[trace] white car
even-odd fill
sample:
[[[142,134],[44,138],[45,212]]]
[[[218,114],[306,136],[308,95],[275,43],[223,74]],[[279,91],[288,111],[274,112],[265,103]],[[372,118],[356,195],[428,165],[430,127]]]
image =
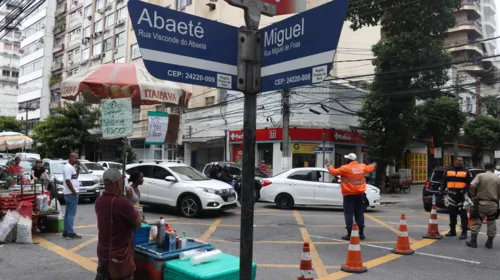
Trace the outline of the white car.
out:
[[[197,170],[187,165],[177,163],[145,162],[141,163],[127,165],[126,169],[127,177],[134,171],[140,171],[144,176],[144,181],[143,185],[139,187],[141,192],[141,203],[162,205],[177,208],[184,217],[195,217],[204,211],[221,211],[237,207],[237,195],[232,186],[226,183],[208,178],[203,174]]]
[[[99,161],[98,164],[99,164],[106,170],[110,168],[115,168],[120,170],[120,172],[123,168],[123,165],[121,163],[113,162],[103,161]]]
[[[318,205],[339,206],[343,206],[343,199],[340,184],[336,182],[334,176],[330,175],[327,169],[321,168],[295,168],[273,177],[262,180],[262,188],[260,192],[261,196],[260,200],[275,203],[280,208],[285,209],[289,209],[296,205]],[[367,207],[375,207],[380,205],[380,192],[378,188],[367,184],[366,195],[366,199]]]
[[[95,162],[91,162],[86,160],[80,160],[81,165],[85,166],[90,172],[98,178],[99,178],[99,181],[101,189],[105,188],[104,187],[102,177],[105,170],[101,165]]]

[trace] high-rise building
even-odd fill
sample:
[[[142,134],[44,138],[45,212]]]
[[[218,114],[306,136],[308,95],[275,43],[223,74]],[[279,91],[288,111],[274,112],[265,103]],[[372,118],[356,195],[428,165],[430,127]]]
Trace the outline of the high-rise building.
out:
[[[46,117],[50,114],[49,109],[50,97],[49,82],[52,63],[52,55],[54,43],[54,33],[56,30],[55,23],[56,1],[44,1],[41,5],[23,20],[21,28],[22,32],[21,51],[22,55],[20,60],[18,86],[19,84],[19,95],[17,101],[20,109],[17,115],[17,119],[21,120],[27,124],[29,130],[31,130],[36,122]]]
[[[3,30],[0,33],[0,66],[2,73],[0,77],[0,96],[2,103],[0,106],[0,116],[16,116],[18,112],[18,106],[17,99],[19,91],[18,90],[19,64],[20,56],[21,31],[17,25],[18,21],[12,16],[20,12],[21,12],[22,0],[18,0],[16,1],[3,1],[0,7],[0,28]]]

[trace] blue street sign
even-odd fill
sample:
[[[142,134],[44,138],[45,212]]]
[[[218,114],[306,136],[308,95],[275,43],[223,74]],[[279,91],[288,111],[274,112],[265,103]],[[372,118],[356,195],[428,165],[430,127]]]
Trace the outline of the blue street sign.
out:
[[[146,69],[155,77],[159,79],[203,86],[236,90],[238,52],[238,28],[167,8],[140,1],[128,1],[129,14]]]
[[[262,53],[261,92],[308,85],[321,82],[326,78],[332,68],[334,58],[348,6],[348,0],[335,0],[261,29],[262,35]]]
[[[330,154],[332,154],[334,150],[334,148],[332,147],[325,147],[325,153]],[[315,147],[314,150],[315,153],[321,153],[323,152],[323,148],[321,147]]]

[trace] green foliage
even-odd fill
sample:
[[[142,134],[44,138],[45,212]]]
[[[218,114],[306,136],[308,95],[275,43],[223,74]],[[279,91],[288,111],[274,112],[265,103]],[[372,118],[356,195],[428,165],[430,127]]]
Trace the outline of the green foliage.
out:
[[[127,155],[127,162],[125,163],[129,164],[137,162],[138,160],[137,156],[133,148],[130,147],[130,145],[126,145],[126,150],[125,148]],[[123,163],[123,152],[120,152],[120,157],[119,157],[114,161],[116,162]]]
[[[440,97],[435,99],[429,99],[417,106],[417,122],[420,127],[417,135],[421,138],[427,138],[434,137],[434,146],[441,147],[447,141],[452,141],[459,136],[460,130],[466,120],[466,115],[461,110],[459,102],[456,98],[444,97]]]
[[[9,132],[19,132],[23,133],[24,131],[24,124],[20,121],[15,118],[17,117],[9,116],[0,116],[0,132],[4,131]]]
[[[62,79],[60,76],[52,75],[51,75],[49,79],[49,85],[51,86],[55,84],[59,83],[63,80]]]
[[[51,115],[44,120],[37,123],[34,129],[34,133],[33,138],[40,143],[37,149],[43,157],[58,157],[65,158],[71,151],[80,150],[83,144],[90,144],[99,142],[99,137],[89,133],[89,130],[97,127],[100,119],[100,111],[80,102],[74,103],[69,103],[61,107],[54,109],[55,114]]]
[[[494,118],[490,116],[483,116],[485,115],[476,117],[474,120],[468,122],[464,127],[464,136],[463,138],[467,144],[475,146],[481,150],[482,149],[487,148],[496,149],[500,147],[500,120]]]
[[[484,96],[486,97],[481,97],[480,102],[481,105],[486,109],[487,113],[488,114],[497,119],[500,119],[500,99],[497,99],[498,96]]]

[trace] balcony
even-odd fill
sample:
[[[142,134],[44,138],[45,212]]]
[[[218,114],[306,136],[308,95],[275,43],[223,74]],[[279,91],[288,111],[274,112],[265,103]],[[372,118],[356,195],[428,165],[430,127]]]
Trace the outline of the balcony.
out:
[[[488,28],[492,30],[493,32],[497,30],[497,24],[494,18],[491,16],[492,17],[487,17],[483,19],[483,24]]]
[[[55,83],[51,85],[50,86],[50,90],[52,91],[56,91],[60,90],[60,83],[61,85],[60,81]]]
[[[484,52],[483,47],[481,43],[473,43],[476,41],[472,40],[460,40],[462,41],[445,42],[445,47],[448,51],[452,52],[469,51],[473,51],[477,52],[480,56],[484,55]]]
[[[65,25],[57,25],[56,27],[55,25],[53,32],[54,30],[54,35],[56,35],[65,31],[66,27]]]
[[[498,1],[496,0],[480,0],[482,1],[482,5],[485,9],[489,9],[493,11],[494,12],[496,12],[496,5],[495,1]]]
[[[60,52],[58,51],[63,51],[65,47],[65,44],[61,43],[57,44],[54,46],[53,53]]]
[[[477,21],[468,20],[464,20],[462,21],[457,21],[456,26],[448,30],[449,33],[462,31],[473,32],[476,36],[473,37],[481,37],[482,35],[482,28],[481,24]]]
[[[65,12],[66,14],[67,8],[65,4],[63,6],[58,8],[56,11],[56,17],[63,15]]]
[[[55,71],[59,70],[63,68],[63,63],[61,62],[54,62],[51,67],[51,71]]]
[[[54,109],[60,107],[60,104],[56,102],[52,102],[52,100],[49,104],[49,109]]]
[[[471,19],[475,19],[476,20],[480,18],[481,16],[481,10],[480,6],[478,2],[474,0],[463,0],[463,2],[461,10],[466,11],[467,11]]]

